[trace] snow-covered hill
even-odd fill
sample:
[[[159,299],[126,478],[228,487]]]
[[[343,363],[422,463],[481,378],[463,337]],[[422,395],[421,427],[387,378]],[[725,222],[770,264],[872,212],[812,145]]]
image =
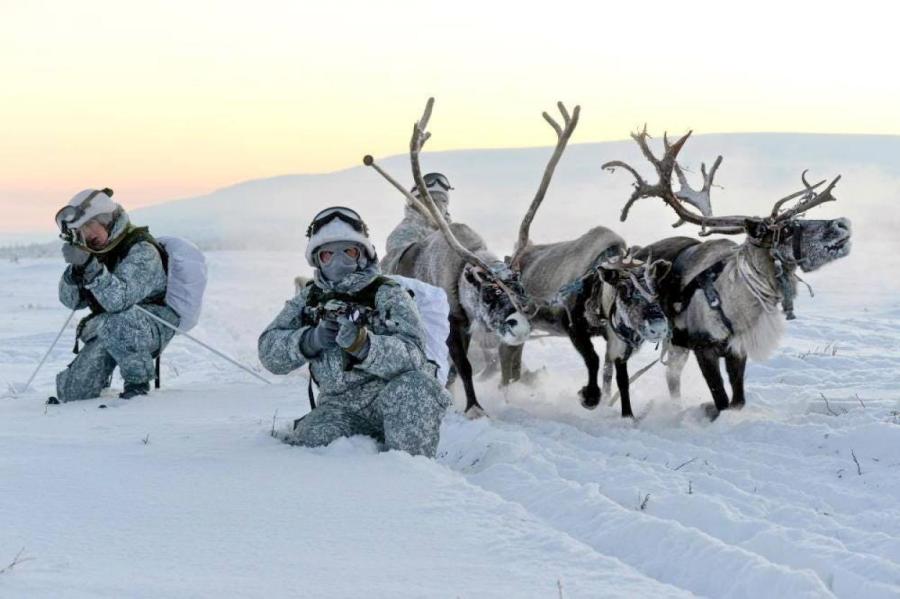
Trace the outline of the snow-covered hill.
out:
[[[661,370],[653,370],[633,387],[637,423],[622,421],[612,407],[585,412],[575,399],[584,375],[578,355],[562,340],[536,341],[525,350],[526,366],[545,369],[536,387],[498,391],[496,379],[477,384],[490,418],[471,423],[453,412],[444,423],[437,461],[378,451],[373,442],[358,437],[315,450],[284,446],[269,435],[307,411],[303,372],[262,384],[182,338],[174,339],[163,360],[163,389],[137,401],[99,400],[47,407],[41,402],[53,389],[53,375],[71,359],[71,326],[30,392],[14,396],[7,388],[25,381],[67,316],[55,299],[59,260],[0,262],[0,566],[1,572],[24,547],[19,564],[0,574],[0,597],[361,597],[900,597],[900,315],[899,284],[887,275],[899,265],[881,246],[858,242],[851,257],[812,276],[818,297],[798,299],[798,314],[775,358],[748,370],[748,407],[709,423],[699,405],[709,399],[695,365],[687,366],[685,399],[668,400]],[[292,278],[303,262],[300,252],[213,252],[205,313],[195,334],[257,369],[255,338],[291,293]],[[655,357],[649,347],[636,359],[639,365]]]
[[[841,203],[823,208],[819,214],[847,216],[866,229],[893,233],[900,225],[900,213],[876,209],[893,204],[900,191],[900,136],[769,134],[726,134],[693,136],[682,153],[683,162],[697,173],[701,162],[711,163],[719,153],[725,158],[716,180],[723,188],[714,193],[714,209],[719,213],[764,214],[776,199],[800,187],[800,173],[809,167],[811,179],[845,175],[835,193]],[[136,211],[136,219],[151,225],[151,229],[186,235],[204,243],[255,249],[296,249],[302,242],[306,226],[315,211],[335,203],[355,206],[367,219],[375,237],[382,240],[400,218],[404,199],[375,172],[362,166],[323,175],[292,175],[242,183],[202,197],[167,203]],[[631,140],[627,141],[570,145],[563,158],[532,230],[535,240],[551,240],[585,229],[585,221],[611,226],[635,243],[644,243],[671,233],[672,216],[656,201],[643,201],[627,223],[618,223],[619,210],[630,192],[630,177],[624,173],[608,174],[599,166],[610,159],[625,158],[646,172],[650,169]],[[451,200],[454,217],[475,227],[502,252],[509,251],[521,218],[536,189],[551,149],[547,148],[475,150],[423,153],[423,168],[446,172],[455,188]],[[401,155],[384,159],[381,164],[399,180],[412,185],[408,156]]]

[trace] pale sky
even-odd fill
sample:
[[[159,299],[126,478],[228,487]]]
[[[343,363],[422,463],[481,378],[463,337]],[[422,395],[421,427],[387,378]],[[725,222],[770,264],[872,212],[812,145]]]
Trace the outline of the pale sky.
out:
[[[431,150],[552,145],[556,139],[539,115],[560,100],[582,106],[582,118],[572,143],[621,139],[645,121],[654,130],[694,130],[698,133],[764,131],[900,134],[900,80],[895,71],[900,49],[894,11],[887,2],[616,2],[541,3],[470,1],[211,1],[0,1],[0,232],[46,229],[56,209],[82,188],[110,186],[127,208],[194,195],[249,179],[287,174],[325,172],[359,164],[362,154],[387,155],[406,151],[411,128],[429,95],[436,97]]]

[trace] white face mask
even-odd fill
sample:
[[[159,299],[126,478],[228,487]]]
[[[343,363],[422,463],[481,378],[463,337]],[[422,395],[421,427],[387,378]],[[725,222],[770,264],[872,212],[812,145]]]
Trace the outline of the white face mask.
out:
[[[446,192],[439,189],[429,189],[429,195],[437,202],[442,203],[446,205],[449,201],[449,196]]]
[[[355,243],[338,241],[323,245],[316,250],[316,262],[319,270],[325,279],[332,282],[339,281],[349,275],[365,267],[368,261],[364,248]],[[331,253],[326,263],[322,258],[323,253]],[[356,256],[352,256],[352,250],[355,250]]]

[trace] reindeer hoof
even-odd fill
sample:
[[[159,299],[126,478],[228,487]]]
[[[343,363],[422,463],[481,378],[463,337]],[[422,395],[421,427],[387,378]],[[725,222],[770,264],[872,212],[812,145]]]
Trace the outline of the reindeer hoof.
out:
[[[527,386],[534,386],[538,381],[540,376],[545,372],[546,368],[542,368],[538,370],[526,370],[522,373],[517,381]]]
[[[730,405],[730,409],[740,410],[744,408],[745,404],[745,401],[741,400],[737,401],[732,400],[731,404]]]
[[[714,403],[704,403],[702,407],[706,416],[708,417],[710,421],[714,421],[718,418],[721,413],[721,411],[716,407]]]
[[[464,415],[471,420],[475,420],[486,416],[486,414],[482,408],[478,405],[473,405],[465,411]]]
[[[585,409],[592,410],[598,406],[601,398],[600,390],[596,388],[592,389],[586,386],[579,391],[579,395],[581,399],[580,403]]]

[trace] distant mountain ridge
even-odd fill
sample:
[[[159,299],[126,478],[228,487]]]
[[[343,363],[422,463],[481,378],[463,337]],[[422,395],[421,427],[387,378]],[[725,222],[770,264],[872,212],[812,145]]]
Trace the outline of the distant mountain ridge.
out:
[[[844,174],[835,194],[840,201],[817,210],[810,218],[843,215],[891,231],[900,226],[895,199],[900,191],[900,136],[772,133],[694,135],[682,151],[681,162],[693,171],[692,181],[697,181],[701,160],[709,164],[721,153],[725,158],[715,181],[723,187],[713,192],[713,208],[716,213],[764,214],[776,199],[800,188],[800,172],[810,168],[810,180]],[[373,170],[362,166],[360,153],[360,165],[326,174],[286,175],[242,182],[202,196],[172,201],[132,211],[134,222],[149,225],[154,232],[185,236],[208,248],[299,250],[305,245],[304,233],[309,220],[318,210],[331,205],[349,205],[359,210],[369,224],[378,248],[402,215],[404,199]],[[591,225],[605,224],[640,244],[672,233],[673,213],[658,200],[639,201],[627,223],[619,222],[619,212],[630,191],[631,177],[626,172],[606,173],[599,166],[611,159],[624,159],[649,177],[652,170],[632,140],[570,145],[562,158],[531,233],[536,242],[575,237]],[[521,219],[535,191],[552,148],[532,148],[465,150],[423,153],[423,168],[445,172],[455,189],[451,194],[451,212],[455,220],[468,223],[485,236],[498,253],[509,251]],[[412,185],[407,154],[380,158],[379,163],[405,185]],[[653,146],[661,151],[661,131]],[[677,232],[693,234],[688,226]]]

